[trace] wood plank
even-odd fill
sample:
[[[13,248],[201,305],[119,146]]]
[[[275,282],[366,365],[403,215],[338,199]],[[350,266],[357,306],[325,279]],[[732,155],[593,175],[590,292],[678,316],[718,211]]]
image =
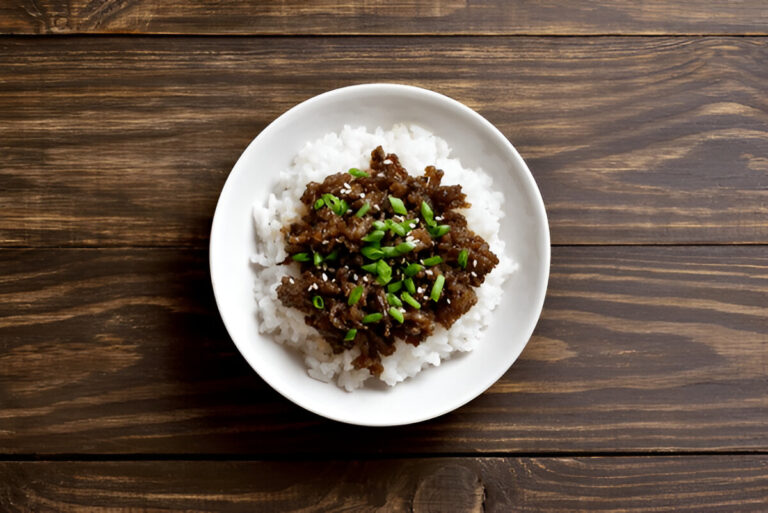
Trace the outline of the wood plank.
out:
[[[551,283],[542,319],[522,358],[489,391],[456,412],[416,425],[385,429],[359,428],[324,420],[289,403],[257,377],[236,350],[222,326],[211,294],[205,251],[160,249],[2,250],[0,258],[0,454],[184,454],[190,452],[237,455],[295,454],[300,455],[440,454],[462,452],[532,453],[614,451],[731,451],[768,449],[768,309],[768,258],[764,247],[554,247]]]
[[[221,462],[206,461],[100,462],[0,462],[0,508],[7,512],[54,511],[232,512],[272,511],[289,512],[464,512],[618,512],[687,511],[696,512],[763,511],[768,497],[768,456],[710,456],[702,457],[540,458],[443,458],[367,461],[301,461],[291,462],[257,461]]]
[[[768,107],[768,39],[639,39],[367,38],[359,39],[71,38],[63,48],[58,39],[0,39],[0,179],[0,246],[207,246],[211,218],[221,186],[240,153],[260,130],[289,107],[320,92],[353,83],[377,81],[405,82],[430,88],[461,100],[494,122],[526,157],[542,191],[548,209],[553,243],[768,243]]]
[[[318,0],[311,2],[296,0],[264,0],[257,2],[230,0],[226,2],[142,0],[111,0],[96,2],[85,0],[8,0],[0,4],[0,33],[48,33],[63,34],[86,33],[259,34],[347,34],[545,34],[549,35],[572,34],[765,34],[768,21],[765,5],[758,0],[656,0],[651,3],[626,0],[578,2],[565,0],[530,2],[522,0],[490,0],[476,1],[442,0],[431,2],[417,2],[410,0],[390,1]]]

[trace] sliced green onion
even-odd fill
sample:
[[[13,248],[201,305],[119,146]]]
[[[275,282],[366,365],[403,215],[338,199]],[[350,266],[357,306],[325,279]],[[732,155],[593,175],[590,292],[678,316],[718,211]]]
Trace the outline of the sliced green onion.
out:
[[[376,312],[377,313],[372,313],[367,315],[363,317],[362,322],[363,324],[367,324],[379,322],[383,317],[383,314]]]
[[[321,195],[325,205],[333,211],[335,211],[336,206],[338,205],[339,199],[335,195],[328,193]]]
[[[377,263],[377,273],[381,279],[387,283],[391,280],[392,274],[392,268],[383,260],[379,260]]]
[[[371,207],[370,203],[366,202],[356,213],[355,216],[359,218],[361,218],[368,212]]]
[[[297,262],[307,262],[311,260],[311,258],[308,253],[304,252],[301,253],[293,254],[292,259]]]
[[[325,261],[333,261],[337,259],[339,255],[339,248],[336,248],[330,253],[326,256],[324,258]]]
[[[440,226],[430,227],[429,232],[433,238],[439,238],[441,237],[450,231],[450,225],[438,225]]]
[[[348,331],[344,337],[344,341],[351,341],[355,339],[357,331],[358,330],[353,328],[349,330]]]
[[[324,308],[324,301],[322,297],[318,295],[317,295],[313,297],[312,302],[314,307],[321,310]]]
[[[321,254],[319,253],[314,253],[313,256],[313,262],[315,266],[319,266],[322,264],[323,258]]]
[[[372,246],[366,246],[361,249],[361,253],[367,258],[371,260],[377,260],[383,257],[384,255],[383,251],[379,248]]]
[[[362,240],[366,242],[376,242],[381,241],[385,235],[385,232],[380,230],[376,230],[363,237],[363,239]]]
[[[388,293],[386,297],[388,302],[391,306],[401,307],[402,303],[400,299],[392,293]]]
[[[402,313],[396,308],[395,307],[391,307],[388,311],[389,315],[397,321],[402,324],[404,321],[404,317]]]
[[[421,306],[407,291],[403,291],[401,295],[402,300],[406,303],[412,307],[416,309],[420,309],[422,307]]]
[[[388,226],[386,222],[378,220],[377,220],[373,222],[373,227],[378,230],[385,230]]]
[[[421,211],[422,217],[429,226],[433,226],[436,224],[434,220],[434,213],[431,207],[423,200],[421,206]]]
[[[394,246],[384,246],[380,248],[382,252],[384,258],[393,258],[399,256],[399,254]]]
[[[443,261],[442,257],[438,255],[434,255],[436,256],[433,256],[423,260],[423,264],[427,266],[433,266],[442,263]]]
[[[417,220],[413,219],[403,221],[403,222],[399,224],[404,228],[406,234],[412,230],[415,226],[417,224]]]
[[[319,198],[314,204],[314,209],[317,210],[321,208],[325,205],[325,201],[321,198]]]
[[[407,291],[411,294],[415,294],[416,292],[416,288],[414,282],[412,278],[406,278],[403,282],[404,285]]]
[[[362,296],[363,292],[363,286],[356,286],[350,293],[349,297],[347,302],[349,306],[353,306],[359,301]]]
[[[395,234],[399,236],[403,237],[407,234],[407,230],[400,224],[392,222],[389,227],[392,234]]]
[[[348,203],[343,199],[340,199],[338,203],[337,208],[334,210],[337,215],[342,216],[346,213],[349,209]]]
[[[415,248],[414,244],[410,242],[404,242],[399,244],[395,247],[395,248],[398,254],[402,255],[411,251]]]
[[[407,210],[402,200],[396,197],[389,196],[389,201],[391,205],[394,212],[403,215],[407,215]]]
[[[349,168],[348,173],[355,177],[361,178],[362,177],[367,177],[371,176],[368,173],[357,168]]]
[[[443,288],[445,280],[444,275],[440,274],[442,275],[438,275],[435,281],[431,290],[430,297],[433,301],[437,302],[440,298]]]
[[[423,269],[423,268],[424,267],[417,263],[412,263],[408,265],[404,271],[404,273],[407,277],[411,277],[415,275]]]
[[[465,269],[467,265],[468,261],[468,252],[466,249],[462,249],[459,254],[458,257],[458,263],[462,269]]]
[[[377,272],[377,264],[375,263],[370,263],[372,264],[368,264],[361,266],[362,269],[370,273],[376,274]]]
[[[387,291],[392,293],[397,292],[401,289],[403,285],[403,281],[398,281],[396,282],[390,283],[387,288]]]

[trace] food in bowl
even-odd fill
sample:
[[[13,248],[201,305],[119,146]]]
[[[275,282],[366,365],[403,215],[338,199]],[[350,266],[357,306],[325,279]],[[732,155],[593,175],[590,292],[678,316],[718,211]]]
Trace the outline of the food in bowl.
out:
[[[418,373],[429,364],[437,365],[456,351],[470,351],[478,341],[503,293],[501,286],[515,266],[506,255],[498,233],[504,195],[493,190],[490,177],[480,170],[464,169],[443,140],[418,127],[399,125],[388,131],[346,127],[338,134],[329,134],[307,145],[298,155],[292,168],[283,173],[276,195],[272,193],[265,204],[253,207],[258,249],[252,260],[257,267],[256,294],[260,332],[272,334],[278,342],[298,348],[304,355],[309,374],[323,381],[333,381],[351,392],[372,376],[392,386]],[[424,169],[423,174],[410,174],[416,169]]]

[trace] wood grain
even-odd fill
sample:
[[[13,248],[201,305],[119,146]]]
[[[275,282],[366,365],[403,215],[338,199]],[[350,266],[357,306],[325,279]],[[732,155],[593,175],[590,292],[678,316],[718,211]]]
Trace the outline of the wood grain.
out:
[[[655,0],[649,3],[626,0],[578,2],[571,0],[550,0],[539,2],[520,0],[490,0],[476,1],[444,0],[425,2],[410,0],[358,2],[354,0],[263,0],[256,2],[229,0],[225,2],[162,0],[6,0],[0,4],[0,33],[65,33],[278,34],[364,34],[545,34],[550,35],[573,34],[765,34],[768,26],[768,13],[760,0]]]
[[[205,246],[217,196],[232,165],[251,139],[280,113],[308,97],[347,84],[377,81],[406,82],[444,92],[482,113],[505,133],[527,160],[542,191],[555,244],[608,243],[768,243],[768,76],[766,39],[736,38],[671,39],[601,38],[341,38],[236,39],[226,38],[69,38],[65,47],[58,38],[0,39],[0,199],[0,244],[6,246]]]
[[[704,457],[538,458],[446,458],[366,461],[224,462],[199,461],[121,462],[46,462],[0,463],[0,508],[6,513],[39,512],[119,511],[166,512],[364,512],[461,513],[524,512],[620,512],[683,511],[698,512],[763,511],[768,497],[768,456],[710,456]]]
[[[520,360],[487,393],[449,415],[417,425],[384,429],[361,428],[329,422],[294,406],[261,381],[240,356],[221,325],[211,293],[205,251],[161,249],[0,250],[0,454],[122,454],[317,455],[321,456],[471,453],[521,453],[659,451],[735,451],[768,449],[768,309],[768,259],[764,247],[555,247],[549,293],[538,328]]]

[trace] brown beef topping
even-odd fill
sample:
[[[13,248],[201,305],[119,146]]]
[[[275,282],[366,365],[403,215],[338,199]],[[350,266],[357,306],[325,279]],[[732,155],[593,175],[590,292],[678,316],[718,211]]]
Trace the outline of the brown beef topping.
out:
[[[454,209],[470,207],[460,185],[442,186],[443,172],[433,166],[426,167],[424,175],[415,177],[408,174],[395,154],[386,154],[380,146],[372,152],[368,177],[355,177],[348,173],[339,173],[326,177],[322,183],[310,182],[301,198],[307,212],[300,220],[284,228],[286,249],[290,255],[302,253],[323,255],[324,262],[317,267],[312,260],[299,263],[302,272],[298,278],[284,277],[276,290],[283,305],[305,312],[305,323],[317,329],[336,354],[356,346],[361,354],[352,362],[356,368],[367,368],[375,376],[382,372],[381,357],[393,353],[395,339],[400,338],[410,344],[417,345],[434,332],[435,322],[448,328],[478,301],[474,288],[482,284],[486,275],[498,264],[498,259],[483,239],[470,230],[463,215]],[[395,246],[407,240],[412,242],[415,249],[397,257],[383,259],[393,270],[391,284],[404,278],[402,271],[408,264],[439,255],[444,262],[423,270],[412,277],[418,290],[412,295],[422,306],[418,310],[404,303],[402,308],[404,320],[402,324],[390,316],[386,285],[377,284],[376,275],[360,268],[374,262],[359,253],[369,243],[361,240],[374,230],[373,222],[387,220],[419,219],[419,223],[404,238],[388,231],[381,246]],[[432,207],[437,224],[450,225],[450,232],[436,239],[429,232],[420,211],[423,200]],[[314,205],[326,193],[348,202],[349,210],[340,216],[326,206],[315,210]],[[446,276],[443,291],[437,303],[429,299],[432,286],[438,274]],[[400,198],[408,211],[407,215],[396,215],[389,201],[390,196]],[[363,286],[363,294],[355,305],[349,307],[347,300],[353,288]],[[376,312],[384,314],[380,322],[363,324],[363,316]],[[469,251],[466,269],[459,267],[458,260],[461,250]],[[316,295],[323,299],[324,307],[318,310],[311,302]],[[354,214],[368,202],[371,207],[363,217]],[[344,341],[349,329],[358,329],[354,340]],[[336,259],[324,260],[335,251]],[[404,287],[394,295],[401,297]],[[285,263],[294,262],[290,256]]]

